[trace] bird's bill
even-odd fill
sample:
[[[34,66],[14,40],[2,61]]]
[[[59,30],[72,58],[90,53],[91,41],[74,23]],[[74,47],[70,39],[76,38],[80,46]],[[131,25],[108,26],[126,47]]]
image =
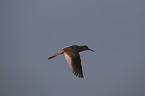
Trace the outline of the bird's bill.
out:
[[[91,49],[87,49],[89,50],[93,52],[95,51]]]

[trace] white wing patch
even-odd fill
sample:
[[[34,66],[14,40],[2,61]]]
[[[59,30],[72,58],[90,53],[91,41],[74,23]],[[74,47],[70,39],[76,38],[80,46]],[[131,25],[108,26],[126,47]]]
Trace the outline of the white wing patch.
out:
[[[64,52],[64,55],[66,59],[70,69],[73,71],[72,63],[72,59],[69,55]]]

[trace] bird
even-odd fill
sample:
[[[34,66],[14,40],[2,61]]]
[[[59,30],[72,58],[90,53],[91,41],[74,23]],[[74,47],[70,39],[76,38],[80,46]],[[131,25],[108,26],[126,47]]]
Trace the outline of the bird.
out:
[[[75,77],[84,78],[81,64],[81,59],[79,53],[79,52],[87,50],[89,50],[93,52],[95,51],[89,48],[87,47],[89,46],[84,45],[80,46],[76,45],[70,45],[72,46],[68,46],[63,48],[58,51],[59,52],[54,53],[54,55],[48,58],[48,60],[53,58],[59,55],[64,54],[65,57],[70,69],[71,69],[72,73],[75,73],[73,74],[77,76]]]

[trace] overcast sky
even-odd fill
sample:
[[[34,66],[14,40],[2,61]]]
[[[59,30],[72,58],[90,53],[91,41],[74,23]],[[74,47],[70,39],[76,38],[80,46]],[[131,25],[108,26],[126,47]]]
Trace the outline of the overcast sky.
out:
[[[0,96],[145,96],[145,0],[1,0],[0,3]],[[96,52],[86,51],[80,53],[81,57],[84,76],[83,80],[73,75],[63,55],[61,55],[53,59],[48,61],[48,57],[52,55],[60,49],[67,46],[76,44],[77,45],[87,45]]]

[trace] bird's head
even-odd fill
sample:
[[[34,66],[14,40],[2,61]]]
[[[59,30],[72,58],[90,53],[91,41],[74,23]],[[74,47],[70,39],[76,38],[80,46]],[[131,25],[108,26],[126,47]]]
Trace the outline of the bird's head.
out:
[[[89,48],[87,47],[89,46],[83,45],[83,46],[79,46],[81,47],[81,51],[88,50],[92,51],[93,52],[95,51]]]

